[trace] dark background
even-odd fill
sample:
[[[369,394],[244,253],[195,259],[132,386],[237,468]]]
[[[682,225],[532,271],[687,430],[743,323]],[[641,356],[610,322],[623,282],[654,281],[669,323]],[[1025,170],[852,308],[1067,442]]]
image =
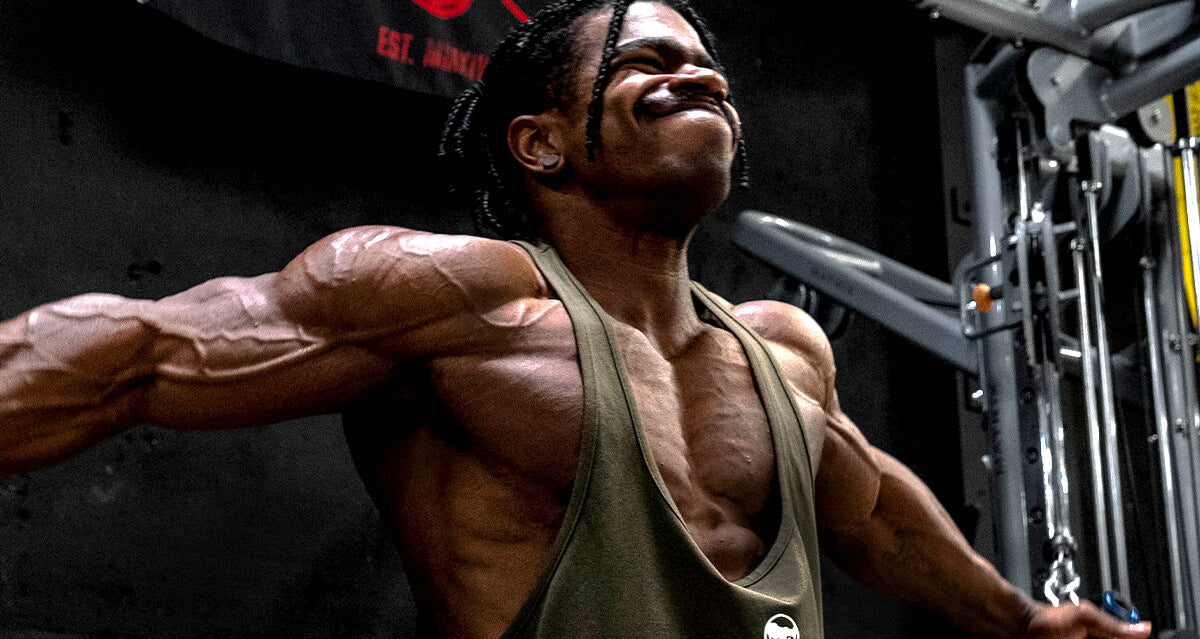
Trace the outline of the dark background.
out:
[[[384,222],[443,232],[469,231],[468,219],[446,208],[432,156],[448,100],[270,62],[213,43],[133,0],[0,0],[0,317],[10,317],[36,304],[92,290],[154,299],[219,275],[250,275],[279,269],[306,245],[341,227]],[[139,428],[55,468],[0,481],[0,639],[212,637],[409,637],[415,617],[400,564],[350,463],[336,416],[206,435]],[[736,212],[751,207],[804,220],[942,277],[947,266],[935,45],[936,27],[902,0],[867,3],[725,3],[697,0],[714,25],[746,129],[755,186],[734,196],[700,228],[692,249],[694,278],[735,302],[765,296],[773,281],[766,268],[737,252],[728,239]],[[952,371],[861,318],[834,344],[843,406],[874,443],[913,466],[970,529],[970,509],[964,507],[955,380]],[[952,636],[922,613],[878,598],[825,566],[827,637],[838,638]]]

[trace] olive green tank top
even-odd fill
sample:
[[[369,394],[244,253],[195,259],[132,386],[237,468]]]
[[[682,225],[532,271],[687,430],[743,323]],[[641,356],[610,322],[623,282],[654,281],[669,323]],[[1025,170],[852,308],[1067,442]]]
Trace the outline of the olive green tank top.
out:
[[[721,306],[705,288],[693,283],[693,295],[743,345],[772,431],[781,499],[781,525],[773,544],[760,565],[739,581],[728,583],[696,545],[653,462],[640,425],[630,385],[622,369],[611,318],[597,304],[549,246],[518,243],[528,251],[569,314],[577,344],[584,399],[583,437],[576,478],[554,551],[554,559],[505,635],[503,639],[684,638],[806,639],[823,637],[818,551],[813,502],[812,467],[800,422],[779,370],[762,341]]]

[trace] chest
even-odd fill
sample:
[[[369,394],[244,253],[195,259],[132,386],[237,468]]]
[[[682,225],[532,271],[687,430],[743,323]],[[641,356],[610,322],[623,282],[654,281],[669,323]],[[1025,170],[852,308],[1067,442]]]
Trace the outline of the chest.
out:
[[[732,334],[715,326],[707,327],[684,351],[668,357],[656,350],[642,332],[618,323],[614,331],[621,364],[633,396],[641,431],[653,464],[681,513],[688,519],[752,519],[769,509],[775,489],[776,459],[772,436],[758,388],[743,348]],[[431,362],[433,388],[465,445],[483,454],[505,472],[553,489],[564,489],[574,480],[583,428],[584,401],[575,338],[565,312],[556,306],[528,326],[510,330],[477,348]]]

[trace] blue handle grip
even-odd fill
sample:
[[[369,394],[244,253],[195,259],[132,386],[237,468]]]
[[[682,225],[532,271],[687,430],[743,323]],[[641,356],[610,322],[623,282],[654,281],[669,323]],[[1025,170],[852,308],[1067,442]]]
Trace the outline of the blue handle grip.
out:
[[[1119,598],[1115,592],[1111,591],[1106,591],[1103,595],[1101,607],[1104,611],[1121,620],[1133,624],[1140,622],[1140,616],[1138,610],[1130,604]]]

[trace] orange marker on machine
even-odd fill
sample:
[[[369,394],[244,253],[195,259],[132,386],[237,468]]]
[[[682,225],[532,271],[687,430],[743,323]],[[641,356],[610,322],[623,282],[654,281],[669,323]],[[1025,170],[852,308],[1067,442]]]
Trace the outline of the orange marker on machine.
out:
[[[978,283],[973,288],[971,298],[976,303],[976,309],[981,313],[987,313],[994,309],[995,299],[1000,299],[999,291],[996,291],[997,294],[993,295],[993,290],[989,285],[982,283]]]

